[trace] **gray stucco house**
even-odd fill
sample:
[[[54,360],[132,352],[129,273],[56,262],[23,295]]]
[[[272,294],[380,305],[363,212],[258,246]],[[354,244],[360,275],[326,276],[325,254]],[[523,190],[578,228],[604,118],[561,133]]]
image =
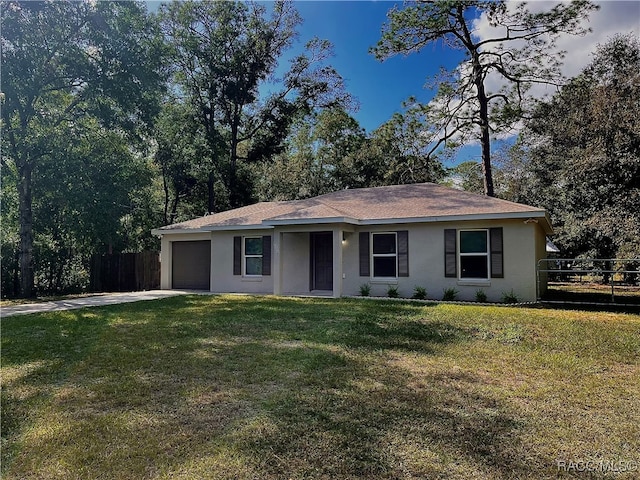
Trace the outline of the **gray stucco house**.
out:
[[[411,296],[415,285],[426,288],[430,298],[441,298],[443,289],[452,287],[458,290],[460,300],[474,300],[477,289],[482,289],[491,301],[499,301],[503,293],[512,290],[521,300],[534,301],[537,297],[536,262],[545,257],[546,235],[553,233],[548,214],[542,209],[427,183],[344,190],[304,200],[264,202],[155,229],[153,233],[161,237],[161,289],[201,289],[213,292],[339,296],[358,295],[361,284],[370,283],[372,295],[385,295],[389,285],[397,286],[401,296]]]

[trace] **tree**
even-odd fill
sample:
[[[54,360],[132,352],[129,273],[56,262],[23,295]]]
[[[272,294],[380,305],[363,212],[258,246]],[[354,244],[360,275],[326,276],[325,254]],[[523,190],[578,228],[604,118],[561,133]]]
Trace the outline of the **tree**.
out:
[[[525,94],[533,83],[547,83],[558,84],[562,82],[559,72],[560,57],[554,50],[556,41],[562,33],[583,34],[587,31],[581,23],[597,7],[587,0],[574,0],[570,3],[562,3],[545,12],[531,13],[524,1],[512,7],[505,1],[470,0],[466,1],[428,1],[413,3],[401,9],[393,8],[388,14],[389,22],[384,25],[381,39],[372,51],[378,59],[385,60],[397,54],[408,54],[422,50],[428,45],[441,45],[463,53],[464,59],[458,67],[452,70],[442,69],[436,80],[438,88],[435,98],[427,105],[415,106],[422,111],[426,121],[423,134],[431,139],[430,155],[442,147],[455,147],[473,139],[479,141],[482,151],[482,166],[485,194],[493,196],[494,192],[491,165],[491,136],[509,130],[522,116],[525,103]],[[496,36],[481,39],[474,29],[474,20],[481,15],[486,15]],[[505,85],[497,91],[490,91],[488,81],[496,75]]]
[[[3,167],[11,161],[15,168],[18,197],[20,252],[20,288],[22,296],[32,296],[34,285],[34,250],[33,179],[42,163],[59,159],[55,154],[61,135],[74,135],[74,124],[85,115],[98,118],[103,126],[129,132],[150,120],[155,113],[156,94],[162,79],[158,63],[161,53],[154,28],[141,4],[130,2],[6,2],[1,2],[3,82],[4,104],[2,110],[2,122],[7,134],[3,137]]]
[[[470,160],[461,163],[450,169],[449,171],[447,184],[454,188],[458,188],[467,191],[481,194],[483,191],[483,182],[480,163],[476,161]]]
[[[191,104],[204,131],[210,167],[208,181],[208,209],[211,213],[221,208],[216,203],[214,187],[217,178],[222,178],[228,193],[228,201],[222,201],[234,208],[249,200],[250,186],[244,185],[239,176],[239,162],[254,162],[268,158],[283,150],[283,143],[296,112],[303,109],[307,113],[316,107],[342,102],[342,80],[332,68],[321,65],[330,52],[328,43],[315,40],[307,45],[308,54],[297,56],[280,82],[272,82],[279,60],[295,39],[297,26],[301,20],[292,3],[279,1],[272,5],[269,17],[266,6],[255,3],[233,2],[174,2],[163,8],[161,13],[164,32],[171,46],[175,65],[175,81],[183,98]],[[261,88],[269,86],[276,92],[261,99]]]
[[[208,161],[207,146],[200,122],[195,117],[195,113],[189,104],[182,103],[179,99],[167,98],[155,126],[155,136],[157,140],[157,147],[154,158],[160,170],[162,181],[163,203],[163,225],[172,224],[181,219],[207,212],[206,197],[207,191],[198,187],[207,184],[212,167]]]
[[[640,42],[632,35],[618,35],[598,48],[591,63],[583,71],[548,102],[541,104],[522,135],[520,154],[527,157],[527,168],[530,177],[527,194],[530,201],[549,210],[557,231],[557,243],[568,256],[587,256],[601,258],[627,258],[640,256],[640,156],[640,102]]]
[[[424,146],[419,133],[421,123],[414,116],[397,114],[369,135],[343,108],[335,107],[326,109],[297,121],[294,126],[285,151],[276,157],[276,161],[262,165],[258,173],[258,198],[265,200],[283,200],[305,198],[348,188],[360,188],[408,183],[441,181],[445,175],[445,170],[439,160],[424,156]]]
[[[387,185],[423,182],[437,182],[443,179],[445,171],[439,158],[432,156],[429,151],[429,143],[422,134],[424,126],[424,119],[418,110],[410,108],[403,114],[397,113],[393,115],[391,119],[372,132],[362,150],[358,155],[361,159],[361,170],[368,171],[371,179],[377,176],[377,180],[372,182],[376,185]],[[371,166],[375,166],[377,173],[373,173]]]
[[[361,186],[358,166],[354,162],[354,155],[361,147],[365,139],[365,133],[356,120],[341,108],[335,107],[326,109],[297,120],[287,141],[285,151],[278,155],[273,162],[268,162],[258,167],[257,183],[258,197],[264,200],[287,200],[307,198],[342,189]]]

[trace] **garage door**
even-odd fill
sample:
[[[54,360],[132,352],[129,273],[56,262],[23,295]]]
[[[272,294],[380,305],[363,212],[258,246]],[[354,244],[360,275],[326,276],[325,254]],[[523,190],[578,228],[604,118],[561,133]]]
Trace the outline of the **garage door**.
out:
[[[172,288],[177,289],[189,289],[210,290],[211,249],[211,243],[209,239],[205,241],[188,241],[172,242]]]

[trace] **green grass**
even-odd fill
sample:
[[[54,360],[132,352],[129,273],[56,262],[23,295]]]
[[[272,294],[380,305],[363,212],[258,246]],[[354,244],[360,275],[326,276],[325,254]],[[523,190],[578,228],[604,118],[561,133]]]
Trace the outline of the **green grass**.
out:
[[[352,299],[280,299],[271,297],[187,296],[133,304],[7,318],[2,320],[2,478],[74,479],[391,478],[575,478],[576,473],[558,471],[558,461],[640,462],[640,319],[639,315],[478,306],[432,305]],[[638,471],[615,474],[615,478],[637,478]],[[613,478],[610,474],[596,472],[588,478]]]

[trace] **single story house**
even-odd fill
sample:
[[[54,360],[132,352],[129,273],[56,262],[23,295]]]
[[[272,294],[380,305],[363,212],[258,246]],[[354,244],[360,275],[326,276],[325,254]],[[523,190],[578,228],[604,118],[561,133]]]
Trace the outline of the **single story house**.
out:
[[[426,288],[429,298],[441,299],[444,289],[456,288],[459,300],[474,300],[477,290],[483,290],[490,301],[500,301],[504,292],[514,292],[521,301],[535,301],[537,297],[536,263],[546,256],[546,235],[553,233],[549,217],[542,209],[428,183],[344,190],[303,200],[263,202],[154,229],[153,233],[161,237],[161,289],[201,289],[215,292],[287,295],[321,295],[337,297],[359,295],[362,284],[369,284],[373,296],[386,296],[389,286],[396,286],[401,296],[410,297],[417,285]]]

